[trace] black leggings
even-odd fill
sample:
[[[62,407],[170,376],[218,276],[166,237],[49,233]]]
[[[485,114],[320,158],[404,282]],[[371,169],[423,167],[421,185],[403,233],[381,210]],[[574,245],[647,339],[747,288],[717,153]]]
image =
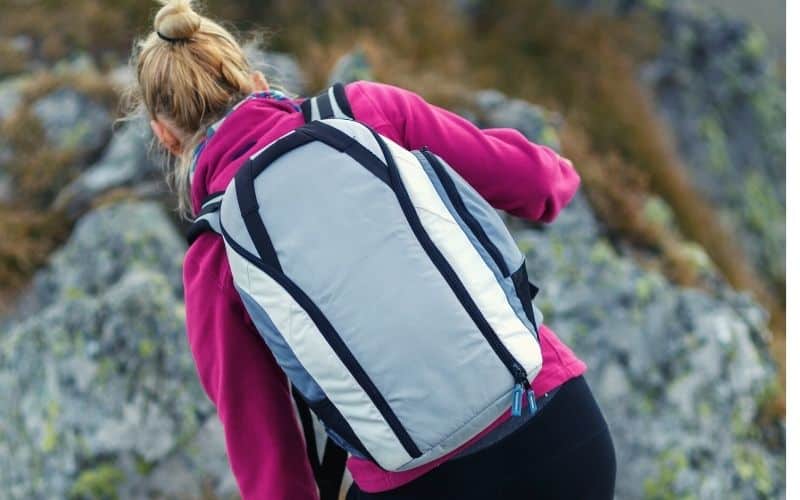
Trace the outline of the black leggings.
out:
[[[347,500],[393,499],[398,500],[433,500],[554,499],[567,500],[576,499],[601,500],[613,498],[616,472],[616,462],[613,444],[606,422],[584,378],[580,377],[566,382],[536,416],[510,435],[484,449],[470,455],[448,461],[419,478],[394,490],[377,493],[366,493],[359,490],[355,484],[348,490]]]

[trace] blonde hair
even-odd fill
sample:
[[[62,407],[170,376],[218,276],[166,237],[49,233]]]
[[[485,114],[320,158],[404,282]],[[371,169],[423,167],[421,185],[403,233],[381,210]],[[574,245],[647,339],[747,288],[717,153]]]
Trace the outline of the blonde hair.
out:
[[[190,198],[190,169],[194,151],[205,135],[207,127],[224,116],[231,106],[253,92],[252,69],[241,46],[230,32],[215,22],[194,11],[191,0],[158,0],[163,6],[155,16],[153,32],[135,43],[131,63],[136,72],[137,84],[128,94],[128,105],[146,113],[152,119],[158,118],[167,120],[185,134],[182,140],[182,154],[171,162],[167,174],[168,183],[178,196],[178,212],[185,217],[192,217],[192,208]]]

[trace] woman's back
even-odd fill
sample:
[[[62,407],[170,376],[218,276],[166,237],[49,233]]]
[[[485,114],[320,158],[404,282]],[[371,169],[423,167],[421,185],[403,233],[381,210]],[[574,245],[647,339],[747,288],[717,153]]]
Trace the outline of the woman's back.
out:
[[[427,103],[414,94],[392,86],[358,81],[347,86],[347,96],[356,118],[392,140],[408,148],[428,147],[446,160],[484,196],[497,207],[540,220],[551,220],[577,189],[578,179],[571,166],[547,148],[530,143],[515,130],[481,131],[462,118]],[[232,281],[221,240],[212,233],[199,239],[188,252],[184,266],[189,338],[202,380],[204,373],[214,374],[215,381],[202,381],[215,403],[228,384],[239,385],[248,366],[240,362],[231,367],[230,379],[224,369],[227,349],[238,350],[242,343],[232,337],[246,328],[258,342],[262,342],[242,307]],[[203,198],[226,187],[245,160],[268,144],[303,124],[305,120],[296,108],[299,103],[267,94],[244,103],[222,122],[199,156],[192,184],[192,198],[197,211]],[[544,394],[585,370],[585,366],[544,326],[540,331],[545,366],[533,383],[537,394]],[[229,434],[246,433],[249,445],[263,433],[263,441],[272,443],[273,453],[284,447],[275,447],[276,436],[288,436],[292,428],[267,423],[256,401],[238,402],[239,411],[225,431]],[[366,460],[351,458],[349,465],[356,481],[366,490],[405,483],[449,458],[453,453],[431,464],[402,473],[388,473]],[[220,305],[238,310],[234,318],[216,312]],[[229,453],[232,463],[238,462],[230,445],[238,437],[229,435]],[[253,371],[263,371],[263,360],[253,365]],[[271,385],[286,385],[282,375]],[[208,330],[208,324],[221,324],[213,333]],[[222,294],[211,293],[208,286],[217,286]],[[248,452],[241,461],[246,464],[252,460]],[[266,386],[254,390],[274,394]],[[468,443],[467,447],[484,436],[485,432]],[[249,417],[245,408],[253,408],[254,415]],[[209,336],[221,336],[214,342],[209,342]],[[195,340],[195,330],[203,340]],[[498,427],[505,417],[490,427]],[[234,425],[238,430],[226,430]]]
[[[216,22],[193,11],[190,0],[165,0],[154,21],[154,31],[136,44],[137,103],[148,113],[157,140],[177,159],[169,174],[184,216],[195,216],[205,196],[225,189],[244,161],[261,148],[303,124],[299,103],[271,91],[263,75],[253,70],[236,39]],[[613,493],[615,462],[606,424],[581,376],[586,367],[544,324],[538,329],[543,365],[532,386],[547,405],[534,416],[511,418],[508,411],[461,448],[427,465],[399,473],[386,472],[370,460],[353,457],[347,463],[357,485],[350,490],[351,498],[466,499],[536,495],[542,498],[610,498]],[[229,459],[244,498],[315,499],[318,495],[299,425],[294,413],[287,377],[252,322],[235,288],[221,237],[206,232],[193,243],[183,260],[188,341],[202,386],[216,407],[223,426]],[[377,83],[357,82],[347,86],[346,93],[355,118],[407,149],[427,147],[446,161],[494,207],[533,221],[551,222],[578,189],[579,178],[571,163],[545,147],[529,142],[519,131],[508,129],[481,130],[463,118],[428,103],[412,92]]]

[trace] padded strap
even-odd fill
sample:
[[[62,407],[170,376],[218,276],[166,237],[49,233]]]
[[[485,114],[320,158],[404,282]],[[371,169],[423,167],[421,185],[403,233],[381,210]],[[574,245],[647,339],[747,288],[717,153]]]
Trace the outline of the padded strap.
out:
[[[292,394],[302,426],[306,445],[306,452],[320,492],[320,500],[334,500],[338,499],[347,459],[347,452],[327,437],[322,461],[320,461],[316,443],[316,436],[311,412],[304,398],[296,388],[292,386]]]
[[[318,95],[308,99],[301,104],[301,109],[303,113],[306,123],[322,119],[336,118],[347,119],[355,119],[346,94],[344,85],[337,83],[332,86]]]
[[[191,245],[199,236],[205,232],[210,231],[221,234],[220,216],[219,211],[224,192],[216,192],[206,197],[201,206],[201,210],[189,228],[186,235],[188,244]]]

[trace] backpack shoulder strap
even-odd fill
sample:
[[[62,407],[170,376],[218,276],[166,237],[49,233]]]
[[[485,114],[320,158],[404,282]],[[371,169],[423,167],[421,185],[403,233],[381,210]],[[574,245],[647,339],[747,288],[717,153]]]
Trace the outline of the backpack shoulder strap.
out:
[[[224,191],[213,193],[204,199],[201,207],[201,211],[191,224],[187,232],[187,241],[190,246],[203,232],[212,231],[218,234],[221,234],[220,216],[219,212]]]
[[[317,120],[330,118],[355,119],[346,94],[344,85],[340,83],[335,83],[334,85],[318,95],[305,100],[301,105],[301,109],[303,113],[306,123]]]
[[[321,461],[316,442],[316,431],[311,412],[305,400],[298,390],[292,385],[291,390],[300,421],[302,425],[308,458],[320,492],[320,500],[338,500],[347,460],[347,452],[332,441],[330,438],[326,437]]]

